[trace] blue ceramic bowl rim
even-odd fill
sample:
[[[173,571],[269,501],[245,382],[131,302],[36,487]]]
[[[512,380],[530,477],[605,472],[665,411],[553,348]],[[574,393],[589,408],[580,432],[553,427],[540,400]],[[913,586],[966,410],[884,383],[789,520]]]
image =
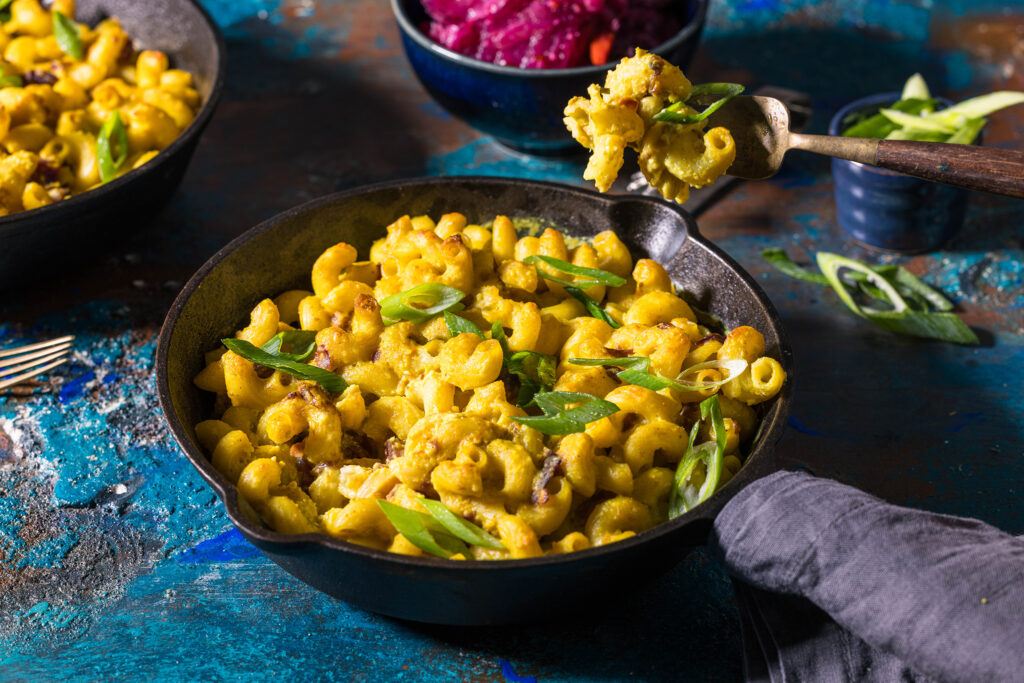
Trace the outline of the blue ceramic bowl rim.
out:
[[[192,122],[164,149],[148,162],[96,187],[45,206],[0,216],[0,236],[33,229],[38,221],[52,215],[63,213],[69,216],[79,207],[102,195],[108,194],[130,184],[143,175],[148,175],[169,163],[176,155],[177,151],[193,143],[206,127],[212,117],[223,91],[227,66],[227,47],[224,37],[213,18],[199,0],[186,0],[198,13],[209,29],[214,39],[216,60],[214,77],[211,83],[209,96],[203,103]]]
[[[540,79],[589,75],[597,76],[614,66],[615,62],[592,66],[552,69],[525,69],[520,67],[500,66],[457,53],[437,43],[421,32],[413,23],[402,6],[403,0],[390,0],[391,8],[401,31],[420,46],[442,59],[467,69],[478,70],[504,76],[520,76]],[[660,54],[668,52],[701,30],[705,22],[709,0],[692,0],[695,10],[691,19],[674,37],[649,51]],[[414,3],[420,0],[407,0]]]
[[[828,134],[832,136],[839,136],[841,123],[847,116],[858,110],[893,103],[901,99],[902,93],[898,91],[892,91],[865,96],[849,103],[840,109],[831,119],[828,126]],[[884,169],[854,161],[838,159],[832,159],[833,163],[846,163],[880,175],[906,178],[923,183],[932,181],[917,178],[895,171]],[[943,108],[948,108],[954,104],[951,100],[941,97],[933,97],[939,102]]]

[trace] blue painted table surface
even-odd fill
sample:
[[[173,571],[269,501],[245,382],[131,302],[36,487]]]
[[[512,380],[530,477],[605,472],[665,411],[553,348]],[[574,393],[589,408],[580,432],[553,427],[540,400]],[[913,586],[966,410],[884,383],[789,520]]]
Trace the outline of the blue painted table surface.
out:
[[[166,309],[185,279],[226,241],[281,210],[331,191],[396,177],[471,173],[542,178],[580,184],[581,164],[513,155],[447,115],[429,99],[408,69],[385,1],[203,0],[226,34],[230,57],[225,97],[171,206],[107,255],[34,290],[0,296],[0,347],[71,333],[77,336],[74,360],[27,395],[0,396],[0,681],[144,678],[152,680],[262,679],[289,673],[315,680],[514,680],[515,673],[542,681],[733,680],[742,677],[738,617],[728,578],[718,563],[699,550],[668,576],[647,583],[631,605],[582,622],[571,618],[521,628],[448,628],[406,623],[366,613],[321,594],[278,569],[235,532],[214,495],[179,453],[163,425],[153,384],[154,339]],[[793,153],[776,179],[742,185],[701,216],[702,230],[753,273],[778,307],[793,344],[795,397],[790,428],[778,451],[781,461],[849,482],[896,502],[983,519],[1011,532],[1024,533],[1024,391],[1024,343],[1024,201],[974,194],[964,230],[941,252],[911,258],[869,251],[845,239],[837,227],[827,160]],[[713,2],[703,45],[689,73],[695,81],[726,80],[791,87],[814,94],[816,132],[843,103],[872,92],[898,89],[906,75],[921,70],[935,91],[955,99],[1001,88],[1024,89],[1024,4],[935,0],[720,0]],[[783,277],[761,261],[760,250],[777,245],[806,262],[817,249],[905,266],[948,294],[984,341],[976,348],[891,336],[850,315],[830,291]],[[991,117],[985,144],[1017,147],[1024,131],[1021,108]]]

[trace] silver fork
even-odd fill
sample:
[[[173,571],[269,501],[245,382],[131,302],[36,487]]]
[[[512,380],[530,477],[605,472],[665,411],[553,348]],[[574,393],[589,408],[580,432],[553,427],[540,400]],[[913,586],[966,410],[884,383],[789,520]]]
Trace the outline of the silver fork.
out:
[[[30,379],[50,370],[66,362],[72,346],[73,334],[51,340],[0,351],[0,391]]]

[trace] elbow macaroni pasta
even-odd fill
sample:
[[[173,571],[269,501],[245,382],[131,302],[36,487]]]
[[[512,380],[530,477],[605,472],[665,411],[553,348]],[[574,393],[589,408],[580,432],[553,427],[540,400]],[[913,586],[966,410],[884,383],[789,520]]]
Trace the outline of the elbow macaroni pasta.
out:
[[[9,6],[11,17],[0,29],[0,198],[0,215],[38,208],[94,188],[101,183],[96,147],[98,134],[105,121],[117,110],[124,126],[128,143],[127,158],[117,171],[117,176],[145,164],[178,137],[196,116],[201,102],[190,73],[170,67],[166,54],[148,49],[137,53],[130,38],[115,17],[108,18],[93,27],[75,23],[84,50],[80,60],[62,52],[54,35],[54,11],[71,19],[74,15],[74,0],[56,0],[45,10],[38,0],[13,0]]]
[[[625,58],[607,75],[604,87],[593,84],[588,88],[588,97],[573,97],[564,110],[564,122],[575,139],[592,153],[583,177],[594,182],[602,193],[610,188],[623,164],[625,148],[630,147],[639,152],[639,166],[648,182],[667,199],[683,203],[689,198],[689,187],[705,187],[723,174],[734,161],[736,152],[733,138],[726,128],[716,127],[704,132],[704,122],[687,125],[654,121],[653,117],[668,105],[685,101],[692,87],[681,70],[656,55],[637,48],[635,57]],[[696,113],[693,109],[684,106],[684,113]]]
[[[786,375],[777,361],[766,356],[763,336],[745,325],[722,336],[699,324],[693,310],[677,294],[664,267],[646,258],[635,262],[614,231],[569,246],[561,232],[550,228],[535,236],[520,236],[509,218],[500,215],[489,225],[470,224],[464,216],[450,213],[436,222],[425,216],[399,218],[371,248],[369,261],[359,261],[355,248],[342,242],[328,249],[314,262],[310,290],[292,290],[258,303],[237,337],[258,346],[293,325],[316,333],[312,364],[343,376],[349,386],[339,394],[251,362],[231,352],[211,352],[195,384],[218,395],[219,417],[196,425],[196,435],[218,471],[238,486],[239,494],[271,528],[287,533],[318,531],[361,545],[414,556],[423,553],[394,529],[375,501],[381,499],[415,510],[424,497],[435,499],[502,540],[506,550],[470,547],[475,559],[503,559],[571,552],[628,538],[666,520],[675,467],[686,451],[691,426],[696,422],[696,402],[716,391],[653,390],[619,380],[613,368],[573,365],[569,358],[651,357],[651,370],[671,378],[692,365],[715,359],[744,359],[748,370],[719,390],[726,434],[725,481],[740,468],[742,447],[750,443],[759,422],[755,406],[778,394]],[[485,330],[500,320],[512,350],[541,351],[558,359],[555,389],[588,393],[614,403],[619,411],[571,435],[547,436],[511,418],[527,415],[515,400],[499,342],[469,333],[451,335],[443,318],[385,325],[380,313],[381,299],[425,282],[455,283],[467,295],[459,315]],[[549,255],[581,266],[604,268],[627,278],[622,287],[594,286],[588,290],[620,326],[592,317],[559,285],[539,277],[523,260],[533,254]],[[714,440],[714,432],[702,425],[699,441]],[[717,370],[709,370],[708,382],[723,379]]]

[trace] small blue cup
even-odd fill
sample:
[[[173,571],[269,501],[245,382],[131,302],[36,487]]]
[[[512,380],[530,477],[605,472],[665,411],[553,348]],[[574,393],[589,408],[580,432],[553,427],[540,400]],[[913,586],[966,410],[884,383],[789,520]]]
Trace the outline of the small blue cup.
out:
[[[854,239],[866,245],[887,250],[906,252],[925,252],[937,249],[949,240],[963,226],[968,194],[966,190],[847,160],[831,159],[838,222],[841,228]],[[857,112],[885,107],[899,100],[900,93],[892,92],[870,96],[854,101],[840,110],[829,122],[829,135],[840,135],[844,119]],[[951,106],[952,102],[939,98],[943,107]]]

